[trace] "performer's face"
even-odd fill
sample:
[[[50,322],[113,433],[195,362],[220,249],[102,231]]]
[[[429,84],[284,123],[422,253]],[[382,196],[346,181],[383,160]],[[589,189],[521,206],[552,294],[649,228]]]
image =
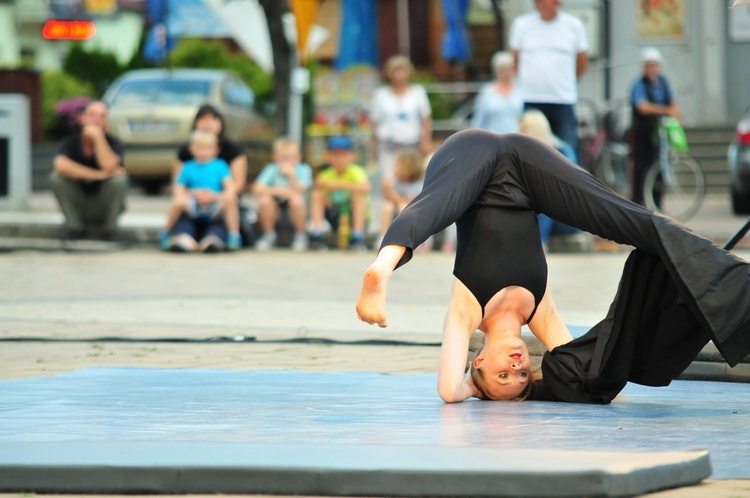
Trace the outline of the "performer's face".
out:
[[[485,392],[493,400],[510,400],[518,398],[532,380],[532,374],[528,351],[525,343],[521,338],[508,340],[492,344],[487,344],[474,361],[474,367],[480,370],[484,379]]]

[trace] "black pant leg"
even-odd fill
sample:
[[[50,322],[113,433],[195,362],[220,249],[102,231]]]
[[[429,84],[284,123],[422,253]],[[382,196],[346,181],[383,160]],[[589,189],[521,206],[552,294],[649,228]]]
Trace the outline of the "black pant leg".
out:
[[[498,183],[499,152],[503,145],[503,136],[480,130],[467,130],[455,134],[447,139],[434,154],[428,165],[422,192],[396,217],[386,232],[381,247],[394,244],[406,247],[407,251],[398,266],[403,265],[411,259],[411,251],[432,235],[443,230],[453,223],[473,204],[485,195],[491,183]],[[505,199],[509,207],[513,205],[512,198]]]
[[[382,246],[393,244],[404,246],[407,251],[399,266],[411,259],[411,251],[429,237],[453,223],[474,203],[489,204],[500,208],[527,209],[545,214],[558,221],[620,243],[632,245],[653,254],[658,254],[658,238],[651,222],[652,213],[644,208],[621,197],[600,181],[567,159],[562,154],[534,139],[519,134],[499,135],[479,130],[466,130],[453,135],[436,152],[428,167],[423,190],[407,208],[395,218],[384,238]]]
[[[659,240],[651,219],[654,213],[620,196],[599,180],[567,159],[563,155],[531,138],[521,135],[510,135],[505,139],[507,152],[502,159],[511,163],[506,167],[511,178],[515,176],[532,210],[545,214],[558,221],[619,243],[632,245],[652,254],[658,254]]]

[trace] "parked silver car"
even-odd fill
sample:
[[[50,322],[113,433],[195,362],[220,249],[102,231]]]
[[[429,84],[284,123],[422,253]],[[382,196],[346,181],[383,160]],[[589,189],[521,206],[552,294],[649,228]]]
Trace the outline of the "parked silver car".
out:
[[[147,69],[127,72],[112,83],[105,93],[103,99],[109,106],[110,132],[125,144],[124,164],[131,178],[151,192],[156,192],[169,181],[178,148],[188,140],[194,118],[200,105],[208,103],[216,107],[225,117],[225,137],[245,147],[252,153],[249,158],[250,170],[256,169],[252,160],[259,150],[269,150],[273,135],[269,122],[253,109],[254,95],[251,89],[232,73],[221,70],[197,69]],[[261,154],[257,161],[263,161],[267,158]]]
[[[730,180],[731,196],[733,211],[738,214],[750,214],[750,108],[748,108],[743,116],[740,120],[737,126],[735,140],[729,145],[728,152],[728,164],[730,176]]]

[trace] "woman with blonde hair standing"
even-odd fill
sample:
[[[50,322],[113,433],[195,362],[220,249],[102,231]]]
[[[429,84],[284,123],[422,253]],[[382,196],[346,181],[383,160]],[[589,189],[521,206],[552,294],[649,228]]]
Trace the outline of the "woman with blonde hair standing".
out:
[[[372,97],[370,117],[374,125],[375,148],[380,169],[385,177],[392,174],[395,157],[400,152],[409,151],[424,155],[430,152],[431,144],[431,110],[426,92],[422,86],[409,83],[415,69],[405,56],[392,56],[384,65],[384,75],[388,84],[376,89]]]
[[[495,76],[494,81],[486,84],[480,89],[474,104],[474,111],[471,122],[472,128],[479,128],[496,133],[513,133],[519,131],[519,121],[524,110],[524,103],[520,89],[516,83],[515,78],[514,60],[512,54],[508,52],[496,52],[491,59],[491,67]]]

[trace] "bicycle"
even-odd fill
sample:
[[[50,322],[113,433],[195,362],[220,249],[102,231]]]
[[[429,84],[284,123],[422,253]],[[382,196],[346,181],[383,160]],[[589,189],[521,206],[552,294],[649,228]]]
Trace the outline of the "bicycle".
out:
[[[681,221],[685,221],[693,216],[701,206],[705,196],[705,175],[698,161],[687,153],[687,143],[684,138],[684,134],[681,129],[670,132],[670,118],[663,117],[660,121],[658,130],[659,142],[659,157],[647,171],[644,183],[644,201],[647,208],[657,211]]]
[[[584,102],[585,106],[589,108],[589,113],[582,109],[579,114],[579,135],[581,136],[580,165],[621,195],[627,197],[630,187],[628,166],[629,148],[626,138],[626,131],[628,127],[627,119],[630,113],[627,101],[618,101],[597,105],[592,102]],[[589,119],[595,123],[595,128],[591,129]]]

